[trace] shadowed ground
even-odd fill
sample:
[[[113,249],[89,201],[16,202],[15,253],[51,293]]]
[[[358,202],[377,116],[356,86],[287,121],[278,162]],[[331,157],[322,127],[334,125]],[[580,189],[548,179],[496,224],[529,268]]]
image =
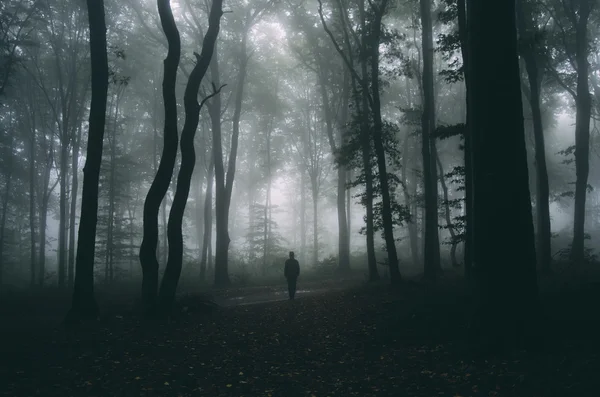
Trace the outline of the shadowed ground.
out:
[[[361,396],[596,396],[600,387],[598,372],[600,368],[597,309],[600,296],[598,285],[546,295],[544,305],[549,315],[545,351],[535,354],[519,352],[487,360],[476,359],[466,348],[467,298],[457,293],[456,285],[436,289],[410,281],[397,291],[391,291],[385,284],[326,292],[316,288],[301,294],[296,301],[287,301],[281,286],[224,292],[215,298],[225,307],[208,307],[196,296],[183,297],[176,316],[168,325],[145,326],[135,314],[117,305],[105,307],[101,320],[93,326],[76,331],[59,328],[41,327],[16,332],[4,327],[5,322],[19,320],[4,313],[0,365],[0,395],[23,396]],[[256,304],[230,306],[239,301]]]

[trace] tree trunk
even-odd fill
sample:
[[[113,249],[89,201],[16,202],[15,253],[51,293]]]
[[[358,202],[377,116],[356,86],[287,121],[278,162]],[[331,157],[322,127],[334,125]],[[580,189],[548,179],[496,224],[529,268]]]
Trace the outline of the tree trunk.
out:
[[[145,313],[150,314],[155,312],[158,287],[158,272],[159,266],[156,254],[156,249],[158,241],[158,214],[161,203],[167,192],[172,178],[177,152],[178,137],[177,118],[176,85],[176,79],[181,50],[180,36],[172,13],[169,0],[158,0],[157,3],[162,27],[168,42],[169,47],[167,56],[164,61],[163,96],[165,112],[164,143],[158,170],[146,197],[143,214],[143,238],[139,255],[143,274],[142,291],[142,301]]]
[[[391,283],[396,285],[401,281],[401,277],[393,232],[393,219],[385,153],[383,133],[383,124],[381,116],[381,112],[379,82],[379,47],[382,25],[382,18],[387,6],[387,0],[385,0],[379,3],[378,8],[375,12],[375,16],[370,34],[371,46],[371,89],[372,103],[371,108],[373,116],[373,129],[372,133],[377,162],[382,202],[382,209],[381,213],[383,224]],[[366,84],[366,74],[363,74],[363,78]]]
[[[183,258],[183,238],[182,227],[185,209],[188,198],[196,157],[194,146],[194,139],[199,122],[200,110],[207,98],[203,100],[202,104],[198,103],[198,97],[200,85],[211,61],[213,55],[215,43],[220,29],[220,20],[222,13],[222,0],[214,0],[212,4],[209,19],[209,26],[203,41],[201,55],[195,54],[197,62],[189,77],[184,96],[185,120],[181,135],[181,165],[177,179],[177,186],[169,216],[168,225],[168,238],[169,252],[167,265],[163,277],[159,294],[160,307],[163,314],[169,314],[175,299],[176,289],[181,273]],[[218,95],[218,91],[210,95]]]
[[[114,282],[114,231],[115,209],[115,194],[116,160],[116,133],[120,98],[118,93],[115,102],[115,107],[113,121],[113,127],[109,134],[110,156],[109,181],[109,205],[108,214],[107,237],[106,263],[107,267],[105,282],[108,284]]]
[[[350,263],[352,240],[351,225],[352,227],[351,216],[352,215],[351,208],[351,204],[352,204],[351,200],[352,194],[351,188],[349,185],[346,191],[346,210],[347,228],[348,232],[347,239],[348,252],[349,262]],[[346,181],[348,185],[352,182],[353,173],[352,170],[348,170],[346,174]]]
[[[575,47],[575,62],[577,66],[576,113],[575,136],[575,160],[576,172],[573,238],[570,259],[576,265],[582,265],[585,260],[585,217],[586,197],[588,185],[589,167],[589,152],[591,108],[592,103],[589,91],[589,75],[587,26],[590,13],[590,1],[580,1],[579,18],[575,27],[576,40]]]
[[[431,11],[431,0],[420,0],[420,6],[422,25],[422,38],[423,68],[422,81],[423,91],[422,140],[423,172],[423,178],[425,202],[425,210],[424,275],[425,279],[434,280],[441,270],[440,259],[438,223],[438,205],[436,156],[435,139],[433,135],[435,128],[435,112],[433,75],[434,71],[433,64],[433,41]]]
[[[338,220],[338,270],[345,274],[350,270],[349,263],[348,228],[346,213],[346,202],[345,198],[346,190],[346,167],[342,164],[336,162],[337,170],[337,194],[336,201]],[[334,156],[338,156],[338,149],[335,141],[333,129],[333,116],[331,110],[331,105],[329,96],[327,92],[327,79],[325,73],[321,68],[318,74],[326,128],[331,151]],[[348,73],[346,70],[344,77],[341,108],[337,136],[340,147],[344,144],[344,132],[348,117],[348,105],[350,92]]]
[[[207,176],[207,186],[204,203],[204,229],[202,250],[200,266],[200,277],[201,281],[205,280],[207,265],[207,256],[209,261],[210,261],[209,253],[211,244],[212,236],[212,195],[214,171],[214,162],[211,154],[209,169]]]
[[[58,243],[58,284],[59,288],[65,288],[66,274],[67,234],[67,192],[68,155],[69,156],[67,142],[66,144],[63,140],[61,144],[60,167],[60,185],[59,208],[59,220]]]
[[[410,133],[407,132],[403,144],[404,151],[402,168],[401,173],[401,179],[402,183],[404,200],[406,207],[410,209],[409,212],[411,217],[410,222],[407,226],[409,237],[411,252],[412,263],[415,267],[420,263],[417,230],[417,220],[418,214],[414,211],[412,202],[415,201],[411,197],[407,184],[407,176],[406,174],[409,162],[409,143]],[[414,185],[415,181],[413,176],[410,185]],[[414,176],[414,171],[410,174]]]
[[[97,220],[99,175],[101,166],[107,97],[109,71],[108,67],[104,5],[102,0],[87,0],[88,9],[90,40],[92,97],[90,109],[88,143],[85,162],[82,195],[82,200],[76,259],[76,269],[72,305],[67,317],[70,322],[86,318],[96,318],[98,314],[98,308],[94,296],[94,257]]]
[[[524,344],[540,337],[533,330],[538,312],[537,301],[537,286],[534,233],[529,185],[517,46],[515,12],[515,2],[491,3],[469,0],[469,52],[468,75],[471,80],[472,94],[469,111],[472,115],[473,159],[473,196],[474,222],[473,258],[477,290],[477,306],[472,329],[475,339],[489,343],[488,347],[504,349]],[[512,250],[498,250],[497,243],[501,241],[511,235]]]
[[[228,251],[230,240],[228,230],[228,210],[226,200],[225,171],[223,157],[222,139],[221,118],[221,99],[217,95],[208,108],[211,120],[214,166],[215,190],[216,252],[215,253],[215,277],[214,282],[216,286],[226,286],[230,284],[228,272]],[[210,66],[211,70],[211,78],[216,86],[220,85],[218,57],[216,46]]]
[[[536,194],[537,254],[538,264],[543,272],[548,273],[551,268],[552,257],[551,252],[551,227],[549,199],[549,181],[546,163],[544,135],[540,102],[540,94],[541,80],[539,76],[539,69],[536,58],[537,49],[534,40],[535,31],[528,31],[533,25],[531,13],[525,0],[517,0],[517,23],[523,42],[527,44],[526,50],[521,53],[526,67],[530,92],[528,98],[532,114],[535,145],[536,185]]]
[[[43,287],[45,280],[46,245],[46,237],[47,217],[50,197],[55,185],[51,188],[49,187],[50,173],[52,166],[52,157],[50,155],[47,161],[43,176],[43,184],[42,197],[40,201],[40,206],[39,210],[40,218],[39,255],[39,266],[38,283],[40,287]],[[53,152],[51,148],[49,152]]]
[[[448,201],[449,199],[448,188],[445,181],[444,171],[442,163],[436,150],[434,154],[439,172],[440,177],[439,177],[443,192],[444,207],[446,224],[451,237],[451,246],[450,255],[451,263],[453,267],[460,267],[456,257],[456,252],[457,246],[456,235],[452,221],[451,216],[451,211],[450,206]]]
[[[203,215],[202,184],[203,186],[205,168],[204,167],[204,160],[202,157],[201,160],[203,162],[202,167],[199,168],[197,178],[195,185],[195,189],[194,193],[195,199],[195,214],[194,218],[195,222],[197,245],[199,254],[198,259],[198,263],[201,263],[203,236],[203,221],[204,223]]]
[[[35,164],[36,148],[36,116],[34,112],[31,117],[32,128],[31,129],[31,136],[29,142],[29,152],[30,156],[29,161],[29,215],[30,239],[30,286],[32,289],[35,285],[36,259],[36,246],[35,223],[35,214],[36,210],[35,201],[35,192],[36,170]],[[0,261],[2,260],[0,255]]]
[[[302,168],[301,173],[301,183],[300,190],[301,188],[300,203],[300,240],[301,250],[300,257],[302,262],[306,263],[306,207],[306,170]]]
[[[311,178],[313,212],[313,256],[312,258],[313,266],[316,266],[318,262],[318,253],[319,249],[318,244],[318,192],[319,190],[317,185],[316,176]]]
[[[73,143],[72,154],[72,181],[70,211],[69,242],[68,271],[68,284],[70,288],[73,286],[75,265],[75,238],[77,201],[78,183],[78,170],[79,150],[81,139],[82,130],[81,123],[79,123],[77,135]]]
[[[465,177],[465,232],[464,255],[464,264],[465,276],[467,280],[471,280],[472,272],[473,225],[473,196],[472,139],[473,132],[471,127],[472,112],[469,110],[473,107],[472,100],[472,96],[471,79],[469,75],[469,54],[467,28],[467,15],[466,0],[457,0],[459,38],[463,63],[463,75],[465,80],[466,100],[467,104],[466,117],[466,129],[464,137],[464,155]]]
[[[13,137],[10,135],[7,155],[8,159],[8,163],[6,168],[5,175],[6,180],[5,184],[5,188],[2,206],[2,212],[0,222],[0,287],[2,287],[4,275],[4,246],[5,232],[11,189],[12,180],[13,154]]]

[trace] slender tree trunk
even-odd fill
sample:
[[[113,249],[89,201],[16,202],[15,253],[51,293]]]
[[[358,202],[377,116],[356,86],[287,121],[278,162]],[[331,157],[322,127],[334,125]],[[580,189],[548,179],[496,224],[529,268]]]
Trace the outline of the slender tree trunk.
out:
[[[420,262],[419,255],[417,228],[416,226],[418,214],[414,210],[412,203],[413,199],[411,199],[407,184],[407,176],[406,174],[409,162],[409,145],[408,147],[410,135],[407,131],[405,137],[403,147],[404,147],[403,164],[402,163],[401,180],[402,182],[404,199],[406,207],[410,209],[410,213],[411,219],[408,225],[408,229],[412,260],[413,266],[417,266]],[[409,185],[414,185],[414,177],[413,180]],[[414,171],[410,173],[414,176]]]
[[[67,317],[70,322],[85,318],[96,318],[98,314],[98,308],[94,296],[94,259],[98,203],[98,187],[102,156],[109,74],[107,52],[104,2],[100,0],[87,0],[90,32],[91,76],[92,92],[89,121],[88,144],[84,169],[80,223],[76,256],[76,269],[72,302],[72,306]]]
[[[4,275],[4,262],[5,264],[4,252],[5,234],[8,210],[12,183],[13,151],[13,138],[11,134],[9,138],[9,143],[7,152],[8,162],[5,174],[5,189],[3,197],[2,212],[0,222],[0,287],[2,287]]]
[[[142,291],[142,300],[145,312],[150,315],[156,311],[156,299],[158,288],[158,272],[159,266],[156,254],[156,249],[158,242],[158,214],[160,206],[168,190],[172,177],[177,153],[178,137],[176,89],[176,79],[181,50],[180,36],[172,13],[169,0],[158,0],[157,3],[162,27],[168,42],[169,47],[167,56],[164,61],[163,97],[165,112],[164,143],[158,170],[146,197],[143,215],[143,238],[139,255],[143,274]]]
[[[68,203],[67,194],[68,155],[69,156],[67,143],[63,141],[61,145],[60,166],[60,186],[59,209],[59,221],[58,244],[58,284],[59,288],[65,288],[66,274],[67,236],[67,207]]]
[[[202,249],[200,265],[200,280],[204,282],[206,275],[207,263],[207,259],[210,260],[209,253],[211,244],[212,228],[212,195],[214,171],[214,164],[212,154],[211,156],[207,179],[207,185],[204,203],[204,229]]]
[[[313,265],[317,265],[318,261],[318,253],[319,249],[318,244],[318,194],[319,190],[317,185],[316,176],[314,176],[311,181],[312,190],[313,218],[313,255],[312,262],[313,260]]]
[[[526,50],[521,53],[527,70],[530,94],[528,98],[532,114],[535,145],[536,189],[537,257],[540,268],[546,273],[550,271],[552,258],[551,251],[551,227],[549,201],[549,181],[546,163],[544,135],[540,102],[540,96],[541,80],[539,76],[539,69],[536,59],[537,50],[534,40],[534,31],[528,32],[528,26],[532,27],[531,11],[524,0],[517,0],[517,17],[518,27],[524,42],[528,44]]]
[[[347,221],[345,204],[346,182],[346,167],[342,164],[337,163],[337,195],[336,200],[338,220],[338,270],[346,273],[349,269],[348,227]],[[326,129],[331,151],[334,156],[338,156],[338,149],[335,141],[333,129],[333,118],[330,100],[327,90],[327,77],[324,71],[320,70],[318,74]],[[337,137],[340,147],[344,144],[343,132],[346,127],[348,116],[348,105],[350,92],[348,72],[346,71],[344,75],[341,110],[338,129]]]
[[[352,189],[349,185],[346,190],[346,209],[347,215],[346,213],[348,235],[347,236],[347,241],[349,261],[350,262],[351,253],[350,253],[352,245],[352,230],[351,225],[352,227],[351,217],[352,213],[351,208]],[[348,170],[346,174],[346,181],[348,185],[352,182],[353,174],[352,170]]]
[[[469,110],[473,108],[472,95],[471,79],[469,75],[469,54],[467,30],[467,11],[466,2],[469,0],[457,0],[459,38],[463,63],[463,74],[465,82],[466,98],[467,105],[466,109],[466,128],[464,138],[464,155],[465,177],[465,229],[464,260],[465,276],[467,280],[471,280],[472,272],[472,268],[473,226],[473,166],[472,137],[473,133],[472,128],[472,112]]]
[[[306,263],[306,209],[306,172],[303,168],[301,172],[301,177],[300,214],[300,228],[301,252],[300,256],[303,263]]]
[[[79,150],[81,139],[82,130],[81,123],[79,123],[77,135],[73,142],[72,155],[72,181],[70,211],[69,242],[68,273],[68,284],[70,288],[73,286],[75,265],[75,238],[77,201],[78,183],[78,172]]]
[[[452,221],[451,216],[451,211],[449,203],[449,199],[448,188],[445,181],[444,171],[442,163],[440,159],[439,155],[436,150],[434,154],[437,164],[439,170],[440,180],[443,192],[444,208],[445,215],[446,225],[451,237],[451,246],[450,255],[451,263],[453,267],[460,267],[456,257],[456,251],[457,247],[456,234]]]
[[[366,28],[364,6],[364,0],[361,0],[359,5],[361,22],[363,33],[361,40],[362,55],[360,62],[362,78],[359,82],[353,77],[353,90],[354,94],[357,98],[356,108],[361,119],[361,148],[363,164],[363,168],[365,175],[365,196],[366,218],[366,236],[367,254],[369,274],[369,281],[376,281],[380,279],[377,267],[374,242],[374,223],[373,200],[374,193],[372,167],[371,161],[372,149],[372,142],[370,130],[371,117],[369,117],[369,104],[368,100],[369,90],[367,82],[368,76],[366,58],[367,51],[366,38],[367,33]],[[358,90],[357,83],[361,84],[362,91],[360,95],[362,99],[362,104],[358,102]],[[374,115],[375,111],[371,113]]]
[[[223,157],[221,121],[221,98],[216,96],[209,107],[209,113],[211,118],[214,167],[215,189],[215,209],[216,231],[215,272],[215,277],[214,281],[216,286],[226,286],[230,284],[228,272],[228,251],[230,240],[228,230],[228,211],[226,199],[225,172]],[[218,59],[218,53],[215,47],[215,53],[211,62],[211,78],[216,86],[220,86]]]
[[[203,236],[203,221],[204,223],[203,214],[202,187],[204,179],[204,160],[205,159],[201,158],[202,166],[198,168],[197,179],[195,185],[194,193],[195,201],[195,215],[194,217],[195,223],[197,244],[199,256],[198,257],[198,263],[201,263]]]
[[[177,179],[177,186],[169,216],[168,226],[169,252],[167,265],[163,277],[159,293],[161,312],[165,314],[170,313],[175,297],[177,285],[180,277],[182,267],[184,246],[182,228],[185,209],[188,198],[196,157],[194,146],[194,139],[199,122],[201,107],[207,98],[198,104],[198,97],[200,85],[211,61],[213,55],[215,43],[220,29],[220,20],[222,13],[222,0],[213,0],[209,17],[209,26],[203,41],[201,55],[195,54],[197,63],[190,74],[184,95],[185,120],[181,135],[181,165]],[[217,91],[210,96],[218,95]]]
[[[576,111],[575,136],[575,162],[576,172],[573,238],[570,259],[576,265],[582,265],[585,260],[585,216],[586,198],[588,186],[591,107],[592,103],[589,91],[589,74],[587,25],[590,14],[590,1],[580,1],[579,17],[575,27],[576,40],[575,47],[575,62],[577,66]]]
[[[116,132],[119,109],[119,95],[118,93],[115,102],[115,108],[113,120],[113,127],[110,132],[109,140],[110,148],[109,188],[109,205],[108,214],[107,237],[107,251],[106,253],[107,277],[105,281],[108,283],[112,283],[114,278],[114,234],[115,212],[115,197],[116,159]]]
[[[52,165],[51,158],[47,163],[44,170],[42,199],[40,201],[40,206],[39,210],[40,218],[39,255],[39,266],[38,283],[39,287],[43,287],[45,281],[46,245],[46,238],[47,218],[50,196],[53,189],[49,189],[50,172]]]
[[[433,71],[433,41],[431,11],[431,0],[420,0],[422,28],[423,74],[423,92],[422,139],[423,171],[423,178],[425,202],[425,218],[424,277],[430,280],[434,280],[441,269],[440,259],[438,223],[438,205],[436,156],[435,139],[433,135],[435,128],[435,113]]]
[[[36,245],[35,222],[35,214],[36,210],[35,199],[35,192],[36,170],[35,164],[36,148],[36,126],[35,113],[33,113],[31,119],[32,126],[31,131],[31,136],[29,142],[30,145],[29,150],[30,154],[29,163],[29,215],[30,241],[30,286],[32,289],[35,285],[36,259]],[[0,256],[0,261],[2,260]]]

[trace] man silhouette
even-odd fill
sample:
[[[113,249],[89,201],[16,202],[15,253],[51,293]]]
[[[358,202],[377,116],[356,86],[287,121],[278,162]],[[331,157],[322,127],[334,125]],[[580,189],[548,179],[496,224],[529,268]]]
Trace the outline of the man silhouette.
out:
[[[284,270],[284,276],[286,277],[288,285],[289,298],[290,300],[294,299],[295,294],[296,290],[296,284],[300,271],[299,263],[294,257],[294,252],[290,250],[289,255],[289,259],[286,260]]]

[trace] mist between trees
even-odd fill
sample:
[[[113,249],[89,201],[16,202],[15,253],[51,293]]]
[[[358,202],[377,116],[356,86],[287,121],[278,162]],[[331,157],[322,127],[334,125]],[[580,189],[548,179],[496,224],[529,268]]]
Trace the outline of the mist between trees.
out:
[[[295,251],[305,275],[316,279],[358,277],[373,282],[383,277],[398,285],[406,275],[436,279],[446,272],[457,273],[495,290],[502,281],[516,285],[522,297],[537,292],[536,274],[596,264],[600,221],[597,124],[600,87],[597,28],[600,8],[590,0],[520,0],[488,18],[486,7],[462,0],[248,1],[88,1],[88,8],[66,1],[3,0],[0,13],[0,288],[75,288],[74,311],[97,313],[92,286],[141,285],[145,310],[170,310],[179,282],[186,286],[225,286],[278,282],[288,251]]]

